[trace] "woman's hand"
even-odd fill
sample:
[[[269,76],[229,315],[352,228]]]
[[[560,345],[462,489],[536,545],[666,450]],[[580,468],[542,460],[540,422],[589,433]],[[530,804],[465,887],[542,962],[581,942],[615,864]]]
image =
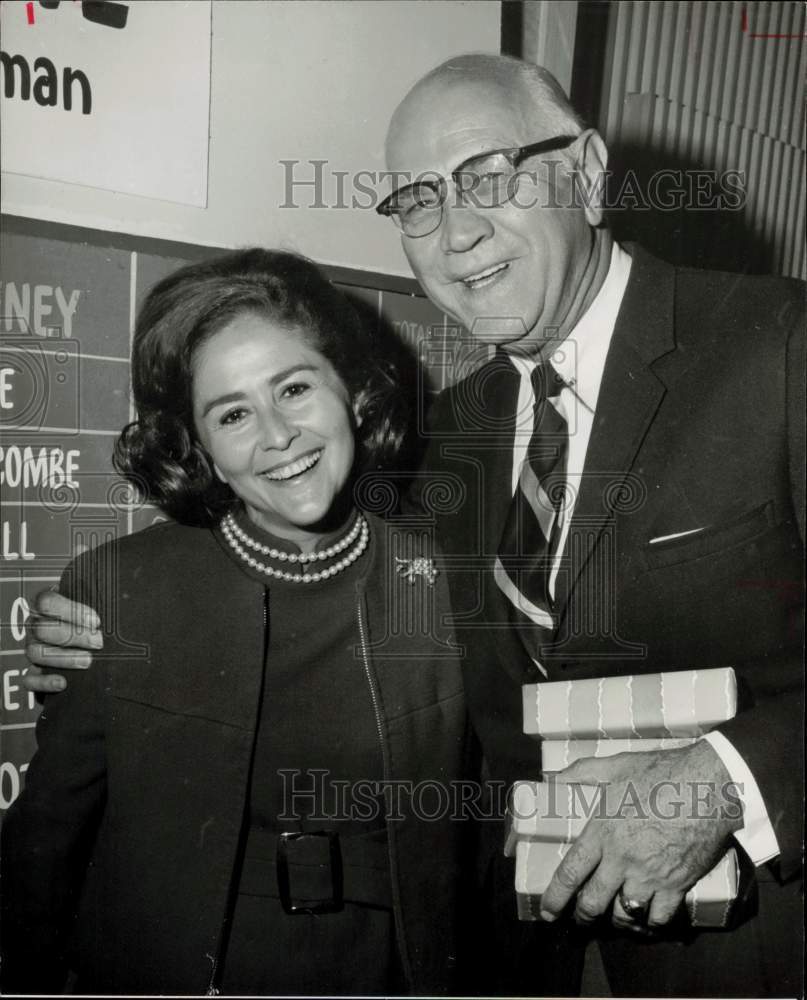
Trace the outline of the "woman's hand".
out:
[[[64,690],[67,682],[60,674],[49,673],[48,670],[87,669],[92,663],[92,652],[103,648],[99,615],[91,608],[70,600],[54,591],[48,590],[39,593],[34,599],[27,624],[28,638],[25,652],[31,666],[21,680],[27,691],[43,694]]]

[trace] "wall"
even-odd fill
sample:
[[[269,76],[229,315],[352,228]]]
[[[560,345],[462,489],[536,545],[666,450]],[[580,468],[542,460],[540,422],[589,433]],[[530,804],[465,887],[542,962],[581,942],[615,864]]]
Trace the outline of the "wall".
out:
[[[551,0],[525,0],[523,7],[522,42],[519,55],[546,68],[555,76],[567,95],[571,94],[572,77],[578,10],[578,3],[574,0],[558,3]]]
[[[637,2],[612,4],[601,123],[619,181],[629,167],[646,191],[651,178],[665,169],[683,177],[684,205],[664,211],[647,211],[644,205],[613,213],[611,224],[619,235],[635,238],[673,263],[807,278],[805,246],[805,176],[807,153],[803,123],[807,56],[804,3],[677,2]],[[706,171],[739,171],[744,179],[745,197],[740,209],[714,207],[707,197],[690,196],[686,177],[707,179]]]
[[[241,246],[253,243],[294,248],[322,262],[408,275],[409,269],[391,224],[370,210],[329,208],[283,209],[286,175],[280,159],[329,159],[326,180],[334,181],[331,171],[383,170],[383,138],[390,113],[408,88],[421,74],[451,55],[466,51],[499,51],[500,4],[494,0],[406,0],[394,3],[371,0],[312,0],[308,2],[214,0],[213,17],[209,207],[201,209],[4,173],[2,210],[12,215],[210,246]],[[300,204],[308,205],[312,191],[300,189]],[[337,193],[329,182],[324,200],[335,201]],[[58,109],[38,109],[43,113],[66,113]],[[313,176],[313,167],[297,176]]]

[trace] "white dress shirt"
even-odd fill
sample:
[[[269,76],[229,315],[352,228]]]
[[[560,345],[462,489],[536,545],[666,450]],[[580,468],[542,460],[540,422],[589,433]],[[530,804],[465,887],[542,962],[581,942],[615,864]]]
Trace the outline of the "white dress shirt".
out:
[[[567,423],[569,430],[567,461],[567,498],[559,516],[560,538],[549,580],[549,593],[553,596],[581,481],[607,354],[630,273],[632,259],[624,249],[614,242],[609,271],[596,297],[568,336],[546,358],[565,383],[560,395],[552,401]],[[744,828],[733,835],[755,865],[760,865],[778,855],[779,847],[758,786],[746,763],[728,739],[715,731],[704,736],[721,759],[737,789],[744,806]],[[514,495],[533,428],[534,397],[531,374],[538,360],[513,352],[511,359],[521,375],[517,409],[516,431],[513,448],[512,491]]]

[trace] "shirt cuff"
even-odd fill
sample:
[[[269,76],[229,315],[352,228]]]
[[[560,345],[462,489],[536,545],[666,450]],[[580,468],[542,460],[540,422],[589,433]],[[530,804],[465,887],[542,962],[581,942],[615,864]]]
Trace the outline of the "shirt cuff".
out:
[[[714,731],[701,737],[709,743],[721,759],[732,781],[737,787],[737,791],[743,805],[743,828],[734,833],[734,837],[754,864],[758,866],[776,857],[781,852],[759,788],[748,766],[731,742],[721,733]]]

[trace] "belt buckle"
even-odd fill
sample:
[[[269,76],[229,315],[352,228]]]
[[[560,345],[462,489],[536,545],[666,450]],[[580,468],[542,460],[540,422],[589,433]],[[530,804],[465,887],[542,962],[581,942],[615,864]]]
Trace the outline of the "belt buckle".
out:
[[[338,912],[344,909],[342,859],[338,833],[331,831],[315,831],[311,832],[283,832],[278,837],[276,860],[277,878],[281,904],[285,912],[290,915],[303,914],[321,914]],[[295,904],[291,898],[288,853],[290,843],[301,841],[307,838],[327,838],[332,890],[330,898],[304,904]]]

